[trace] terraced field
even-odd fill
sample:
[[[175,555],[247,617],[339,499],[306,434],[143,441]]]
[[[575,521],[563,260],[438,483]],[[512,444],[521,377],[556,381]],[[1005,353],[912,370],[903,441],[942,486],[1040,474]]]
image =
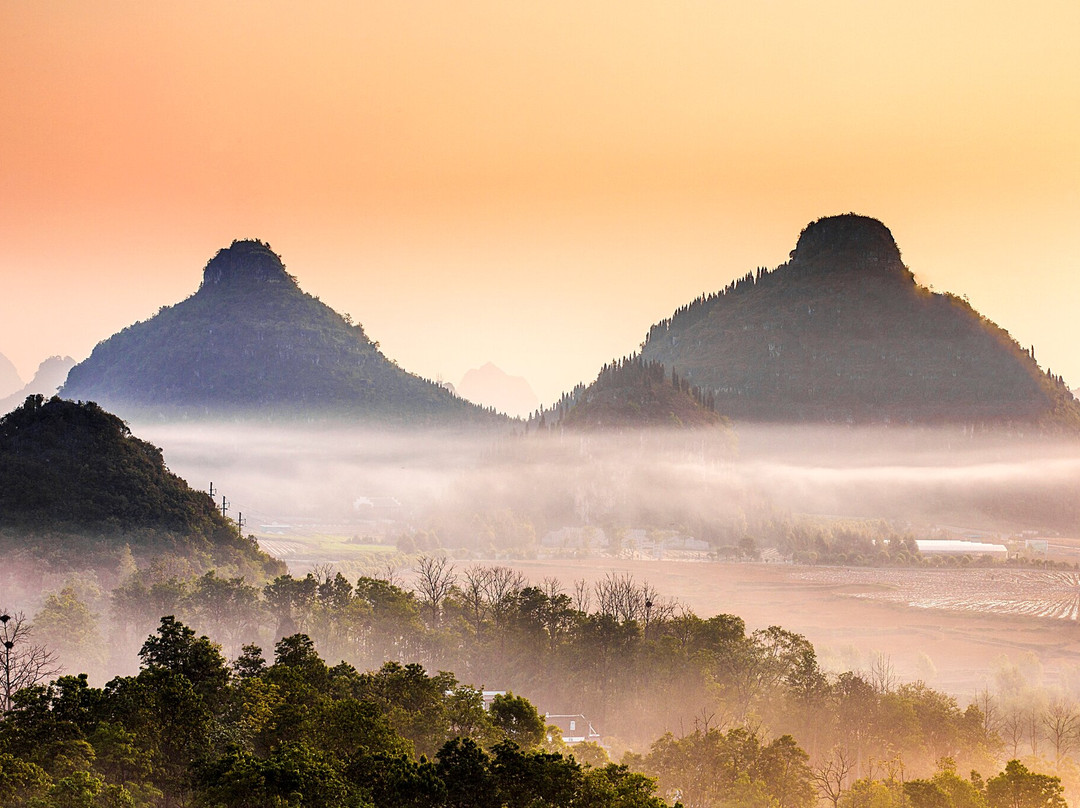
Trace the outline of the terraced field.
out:
[[[946,570],[834,569],[830,568],[798,572],[794,578],[811,582],[845,586],[850,590],[843,594],[849,597],[892,602],[918,608],[1005,615],[1016,615],[1074,621],[1080,616],[1080,573],[1063,571],[1018,570]],[[868,587],[865,592],[855,590],[860,584]]]

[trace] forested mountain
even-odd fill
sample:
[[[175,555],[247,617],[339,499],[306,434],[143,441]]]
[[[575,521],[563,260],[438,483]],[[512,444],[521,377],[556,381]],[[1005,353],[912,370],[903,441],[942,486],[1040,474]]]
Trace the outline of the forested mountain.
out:
[[[653,428],[672,429],[711,427],[721,425],[724,421],[716,411],[714,397],[691,385],[675,371],[668,373],[660,362],[645,360],[636,355],[604,365],[595,381],[587,387],[579,386],[565,396],[550,409],[535,417],[529,425],[556,426],[584,430]]]
[[[126,547],[144,561],[163,553],[183,559],[192,570],[222,568],[259,578],[282,571],[284,566],[258,549],[252,540],[242,537],[235,524],[221,515],[209,495],[194,490],[165,467],[160,449],[133,436],[123,421],[93,403],[76,403],[55,398],[47,401],[41,395],[28,398],[23,406],[0,418],[0,541],[7,552],[87,568],[114,558]]]
[[[759,268],[719,292],[700,297],[651,329],[642,350],[643,358],[674,369],[691,384],[714,394],[717,409],[726,416],[756,421],[1011,424],[1080,430],[1080,408],[1061,378],[1039,368],[1031,351],[1021,348],[1006,331],[980,315],[966,301],[951,294],[935,293],[915,283],[888,228],[875,219],[849,214],[813,221],[802,233],[789,261],[770,271]]]
[[[435,383],[407,373],[385,357],[360,326],[303,291],[268,245],[258,241],[235,241],[207,263],[199,291],[181,303],[161,309],[154,317],[129,327],[98,345],[89,358],[72,369],[62,393],[65,398],[93,400],[122,415],[245,415],[259,417],[363,417],[414,422],[479,421],[493,418],[492,414],[457,397]]]

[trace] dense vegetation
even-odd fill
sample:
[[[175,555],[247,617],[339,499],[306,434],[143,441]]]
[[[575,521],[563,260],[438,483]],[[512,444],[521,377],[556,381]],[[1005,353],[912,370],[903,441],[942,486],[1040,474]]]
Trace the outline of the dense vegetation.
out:
[[[66,397],[94,400],[123,415],[200,416],[242,414],[251,418],[362,416],[394,421],[431,422],[495,420],[494,414],[462,400],[435,383],[407,373],[385,357],[359,326],[301,290],[270,247],[259,241],[235,241],[206,264],[203,281],[197,293],[100,343],[87,360],[73,368],[61,393]]]
[[[660,362],[648,362],[635,355],[603,366],[596,380],[587,387],[579,386],[566,395],[549,410],[538,412],[529,422],[530,428],[547,429],[559,427],[588,430],[615,430],[652,428],[671,429],[714,427],[722,424],[723,420],[716,410],[713,396],[693,387],[675,371],[668,373]]]
[[[84,675],[22,689],[0,724],[0,806],[417,806],[653,808],[678,801],[687,808],[811,808],[818,802],[838,808],[1064,808],[1062,782],[1013,759],[1001,774],[985,779],[975,772],[997,772],[1006,723],[988,694],[966,708],[920,683],[898,685],[885,661],[865,673],[824,674],[807,640],[777,627],[747,633],[740,618],[727,614],[705,619],[680,610],[634,580],[611,576],[590,591],[579,585],[566,595],[554,581],[532,588],[505,568],[472,568],[458,575],[439,558],[418,563],[412,592],[384,578],[362,578],[354,586],[331,572],[301,579],[281,576],[262,590],[209,575],[195,582],[134,580],[113,598],[116,612],[141,623],[163,602],[206,626],[233,627],[226,649],[234,661],[228,665],[221,648],[173,616],[165,617],[139,649],[140,669],[96,689]],[[575,705],[599,723],[613,753],[633,734],[640,752],[624,754],[618,766],[595,743],[568,748],[527,699],[529,682],[541,704]],[[1065,731],[1045,735],[1061,769],[1070,752]],[[277,640],[272,665],[253,640],[303,626]],[[34,618],[43,635],[70,597]],[[486,710],[480,692],[462,681],[501,685]]]
[[[594,806],[598,808],[661,808],[651,780],[615,764],[584,767],[571,757],[540,748],[546,739],[543,721],[529,702],[510,693],[498,695],[486,710],[480,693],[445,673],[429,675],[419,666],[390,664],[366,674],[344,663],[328,668],[305,635],[288,636],[276,644],[273,664],[267,665],[260,648],[248,645],[230,667],[215,644],[168,616],[140,649],[141,669],[137,675],[113,679],[102,689],[90,687],[84,674],[21,690],[0,725],[0,805],[42,808],[146,806],[328,807],[401,806],[440,808],[507,806]]]
[[[702,296],[651,328],[642,351],[643,358],[677,368],[691,384],[713,392],[719,412],[734,418],[764,421],[1006,424],[1080,430],[1080,407],[1060,377],[1040,370],[1031,351],[1022,349],[1005,331],[977,313],[964,299],[919,287],[901,259],[891,233],[880,222],[851,214],[818,220],[804,230],[790,261],[771,271],[758,268],[719,292]]]
[[[10,569],[23,556],[43,558],[59,564],[89,566],[117,559],[127,547],[137,560],[168,554],[182,557],[195,569],[225,568],[258,579],[284,570],[282,564],[259,550],[253,540],[242,536],[234,523],[221,515],[208,495],[194,490],[166,468],[159,448],[133,436],[126,424],[94,403],[77,403],[38,395],[29,397],[21,407],[0,418],[0,537]]]

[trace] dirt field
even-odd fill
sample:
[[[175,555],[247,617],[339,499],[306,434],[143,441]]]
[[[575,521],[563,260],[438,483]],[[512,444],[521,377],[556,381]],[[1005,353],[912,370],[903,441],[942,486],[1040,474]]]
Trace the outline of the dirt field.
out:
[[[1074,678],[1080,673],[1080,625],[1075,618],[1080,582],[1076,575],[1027,571],[852,569],[755,564],[724,564],[588,559],[512,562],[535,582],[547,576],[560,578],[569,589],[574,579],[596,580],[610,572],[628,572],[703,616],[726,612],[742,616],[750,630],[773,624],[801,633],[814,643],[823,665],[831,670],[868,669],[877,652],[887,655],[901,681],[920,679],[965,701],[985,684],[994,690],[993,673],[1006,660],[1029,671],[1043,669],[1046,684]]]

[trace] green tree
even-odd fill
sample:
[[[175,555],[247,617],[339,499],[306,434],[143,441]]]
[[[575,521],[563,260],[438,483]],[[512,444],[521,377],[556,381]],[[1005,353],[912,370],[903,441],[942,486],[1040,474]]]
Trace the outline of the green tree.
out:
[[[56,653],[59,662],[68,670],[89,670],[96,673],[106,661],[106,646],[98,628],[98,619],[77,595],[73,587],[65,586],[60,592],[50,594],[33,620],[33,628],[39,640]]]
[[[525,698],[509,693],[495,695],[490,708],[491,718],[495,728],[507,740],[526,750],[530,750],[540,745],[544,738],[545,723],[535,707]]]
[[[139,653],[145,670],[151,672],[164,671],[185,677],[191,685],[210,706],[215,705],[224,694],[224,689],[229,677],[228,667],[219,647],[205,636],[196,637],[195,632],[171,616],[161,617],[158,632],[147,639]]]
[[[1023,764],[1016,760],[1011,760],[1007,764],[1004,772],[988,780],[986,784],[986,801],[989,808],[1066,808],[1067,804],[1064,795],[1064,790],[1059,777],[1035,773],[1028,770]]]
[[[347,779],[340,767],[334,760],[303,745],[288,743],[262,758],[237,750],[230,751],[207,769],[199,781],[196,804],[204,808],[325,808],[330,805],[345,808],[359,808],[370,805]]]

